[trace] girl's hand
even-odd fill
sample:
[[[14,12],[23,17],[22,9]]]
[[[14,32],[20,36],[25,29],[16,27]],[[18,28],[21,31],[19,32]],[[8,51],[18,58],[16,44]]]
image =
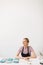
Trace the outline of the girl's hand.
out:
[[[27,60],[30,59],[26,57],[22,59]]]

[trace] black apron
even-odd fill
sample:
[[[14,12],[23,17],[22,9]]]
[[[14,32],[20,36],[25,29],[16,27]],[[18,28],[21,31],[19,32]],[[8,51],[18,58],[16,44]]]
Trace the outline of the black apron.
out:
[[[28,53],[26,54],[23,53],[24,47],[23,48],[21,54],[22,57],[29,57],[30,56],[29,49],[29,45],[27,48]]]

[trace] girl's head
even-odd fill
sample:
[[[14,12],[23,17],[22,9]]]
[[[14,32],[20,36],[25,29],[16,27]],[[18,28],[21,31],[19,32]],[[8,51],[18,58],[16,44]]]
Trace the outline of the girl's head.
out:
[[[23,44],[24,46],[28,46],[29,40],[28,38],[24,38],[23,40]]]

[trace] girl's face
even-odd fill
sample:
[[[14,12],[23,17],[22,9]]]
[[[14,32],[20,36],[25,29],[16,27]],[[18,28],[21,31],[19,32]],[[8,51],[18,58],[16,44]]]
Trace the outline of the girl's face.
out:
[[[28,46],[28,43],[26,39],[23,39],[23,44],[24,46]]]

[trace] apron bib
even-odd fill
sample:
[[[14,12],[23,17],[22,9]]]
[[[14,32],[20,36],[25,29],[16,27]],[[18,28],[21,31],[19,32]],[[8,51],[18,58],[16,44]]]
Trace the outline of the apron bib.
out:
[[[23,57],[29,57],[30,55],[29,51],[29,47],[27,47],[28,53],[26,54],[23,53],[24,47],[23,47],[21,55]]]

